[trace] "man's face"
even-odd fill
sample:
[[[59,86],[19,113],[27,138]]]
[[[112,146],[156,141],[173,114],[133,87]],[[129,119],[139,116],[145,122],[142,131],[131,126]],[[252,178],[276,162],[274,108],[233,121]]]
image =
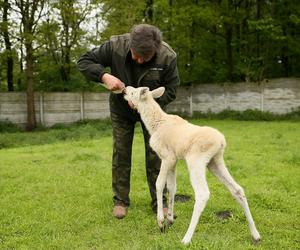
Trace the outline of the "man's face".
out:
[[[135,52],[134,51],[133,49],[130,49],[132,57],[132,61],[133,60],[138,64],[142,64],[151,60],[155,53],[154,53],[149,56],[143,57],[145,56],[141,56]]]

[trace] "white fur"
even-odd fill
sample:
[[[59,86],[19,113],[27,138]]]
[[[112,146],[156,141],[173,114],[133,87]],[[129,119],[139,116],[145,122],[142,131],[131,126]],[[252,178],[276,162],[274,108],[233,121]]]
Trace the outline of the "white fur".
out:
[[[166,183],[169,193],[169,200],[167,220],[171,225],[174,219],[173,214],[174,198],[176,190],[176,177],[175,166],[178,159],[185,159],[189,171],[191,184],[194,190],[195,200],[194,208],[191,221],[188,229],[182,241],[183,244],[189,244],[201,214],[204,209],[209,198],[210,194],[205,175],[206,167],[219,178],[222,183],[227,187],[233,196],[243,209],[247,219],[252,237],[256,243],[261,238],[256,228],[242,187],[237,184],[228,171],[225,165],[223,155],[226,144],[224,136],[217,130],[211,127],[197,126],[190,123],[178,116],[165,113],[156,102],[154,99],[160,97],[164,92],[163,86],[152,91],[145,87],[136,88],[130,87],[126,87],[124,97],[127,101],[131,101],[140,114],[143,121],[151,136],[150,141],[151,146],[161,159],[161,167],[159,175],[156,182],[157,198],[157,221],[161,230],[165,229],[162,199],[163,193],[163,189]]]

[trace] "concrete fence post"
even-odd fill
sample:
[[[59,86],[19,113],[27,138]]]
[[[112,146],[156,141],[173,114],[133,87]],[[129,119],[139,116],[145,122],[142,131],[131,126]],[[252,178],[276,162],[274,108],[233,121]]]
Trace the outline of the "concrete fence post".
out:
[[[224,105],[223,110],[226,110],[227,108],[227,97],[228,99],[227,94],[227,84],[225,83],[221,85],[222,90],[223,88],[223,93]]]
[[[261,82],[260,87],[261,85],[261,109],[262,113],[264,110],[264,91],[265,85],[264,87],[264,82]]]
[[[189,100],[189,116],[192,117],[193,115],[193,86],[192,84],[189,88],[190,91],[189,92],[190,97]]]
[[[84,120],[84,92],[81,92],[80,97],[80,119],[83,120]]]
[[[39,106],[40,112],[40,121],[41,125],[44,125],[44,94],[43,92],[39,92],[39,104],[40,108]]]

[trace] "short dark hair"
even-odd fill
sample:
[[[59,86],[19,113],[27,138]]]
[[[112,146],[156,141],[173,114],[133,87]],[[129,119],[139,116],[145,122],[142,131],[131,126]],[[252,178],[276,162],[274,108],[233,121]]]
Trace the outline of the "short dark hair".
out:
[[[162,42],[162,35],[160,30],[155,26],[147,24],[140,24],[138,25],[134,25],[131,30],[130,35],[130,49],[132,49],[138,54],[146,57],[155,53],[159,50]]]

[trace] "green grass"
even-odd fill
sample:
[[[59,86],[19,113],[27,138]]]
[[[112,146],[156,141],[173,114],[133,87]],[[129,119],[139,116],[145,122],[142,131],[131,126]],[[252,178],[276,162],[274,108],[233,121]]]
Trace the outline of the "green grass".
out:
[[[191,244],[185,248],[180,242],[186,231],[190,220],[193,207],[193,199],[186,203],[176,203],[175,208],[178,218],[166,234],[161,234],[156,224],[156,219],[150,208],[150,197],[145,176],[143,138],[139,126],[134,140],[131,186],[131,198],[132,202],[127,218],[118,221],[112,217],[111,165],[112,139],[108,122],[89,122],[69,127],[65,127],[31,133],[20,132],[0,133],[0,249],[242,249],[300,249],[300,206],[299,201],[300,181],[300,123],[289,121],[277,122],[232,121],[228,120],[199,120],[193,119],[192,123],[209,125],[219,129],[226,135],[228,146],[225,156],[227,165],[235,179],[244,187],[252,213],[262,237],[262,242],[257,246],[252,244],[246,220],[241,209],[214,176],[207,174],[211,197],[198,225]],[[178,193],[193,195],[184,162],[179,161],[177,171]],[[221,221],[216,217],[215,212],[226,210],[233,212],[233,218]]]

